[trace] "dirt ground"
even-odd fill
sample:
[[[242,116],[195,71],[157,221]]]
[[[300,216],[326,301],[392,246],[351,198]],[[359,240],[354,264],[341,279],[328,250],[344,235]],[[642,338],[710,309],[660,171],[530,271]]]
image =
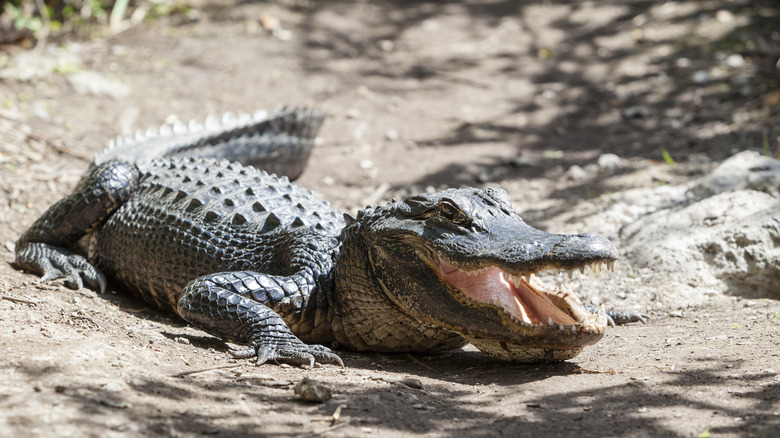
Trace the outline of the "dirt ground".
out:
[[[347,212],[419,191],[464,185],[504,187],[525,220],[551,231],[575,231],[578,225],[558,219],[558,213],[594,198],[630,188],[682,183],[710,170],[719,162],[740,150],[776,151],[780,124],[780,29],[776,5],[771,1],[459,2],[298,2],[191,2],[193,11],[135,25],[116,35],[51,41],[43,51],[0,55],[0,243],[0,340],[0,436],[553,436],[780,437],[780,302],[745,298],[731,291],[703,297],[695,305],[677,306],[673,278],[633,279],[629,260],[617,272],[584,282],[578,294],[623,309],[649,312],[649,324],[617,327],[575,359],[555,365],[517,365],[493,361],[472,347],[436,355],[341,354],[347,369],[328,365],[311,369],[230,360],[226,344],[117,292],[72,291],[57,283],[44,284],[10,266],[15,240],[43,210],[70,190],[109,137],[162,123],[284,105],[315,105],[331,113],[307,171],[299,181]],[[290,387],[306,375],[331,387],[334,397],[321,405],[298,401]],[[609,152],[623,161],[620,173],[599,172],[599,158]],[[223,365],[232,367],[177,375]]]

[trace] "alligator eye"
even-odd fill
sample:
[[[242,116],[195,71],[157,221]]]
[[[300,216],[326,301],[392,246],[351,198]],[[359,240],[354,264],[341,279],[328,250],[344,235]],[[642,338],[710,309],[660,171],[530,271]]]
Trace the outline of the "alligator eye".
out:
[[[465,216],[461,210],[451,203],[446,201],[443,201],[438,204],[438,208],[441,216],[445,218],[453,221],[458,222],[463,220]]]

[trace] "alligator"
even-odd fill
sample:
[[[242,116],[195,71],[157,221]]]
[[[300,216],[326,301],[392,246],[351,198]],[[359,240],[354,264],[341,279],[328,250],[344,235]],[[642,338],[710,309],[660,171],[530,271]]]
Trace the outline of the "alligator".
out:
[[[53,205],[17,240],[14,267],[41,275],[41,281],[65,278],[65,285],[78,290],[85,283],[103,292],[109,283],[133,293],[154,307],[171,312],[214,336],[249,346],[230,353],[239,358],[254,358],[257,364],[280,361],[313,366],[315,362],[345,364],[327,345],[346,350],[388,352],[428,352],[459,348],[470,343],[494,358],[519,362],[550,362],[573,358],[586,346],[598,342],[612,318],[621,323],[640,320],[641,316],[585,307],[568,286],[552,286],[539,279],[538,272],[613,269],[618,251],[605,237],[587,234],[551,234],[529,226],[512,208],[507,192],[496,188],[453,188],[362,209],[355,217],[337,211],[311,191],[255,166],[270,166],[276,173],[297,176],[304,166],[325,115],[313,109],[281,109],[270,115],[266,113],[149,130],[129,139],[120,137],[99,154],[74,192]]]

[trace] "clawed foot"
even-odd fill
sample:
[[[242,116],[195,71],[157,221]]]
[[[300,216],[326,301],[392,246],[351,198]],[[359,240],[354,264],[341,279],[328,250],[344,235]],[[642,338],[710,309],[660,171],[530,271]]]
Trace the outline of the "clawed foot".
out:
[[[41,275],[40,281],[45,282],[61,278],[65,278],[64,282],[67,287],[78,290],[83,287],[82,277],[91,286],[98,289],[102,294],[105,290],[107,282],[103,274],[91,264],[82,256],[65,249],[43,243],[29,243],[17,251],[15,264],[22,269]]]
[[[316,362],[323,363],[337,363],[344,369],[344,364],[342,359],[328,348],[321,345],[307,345],[299,341],[297,342],[290,342],[280,345],[251,346],[241,350],[231,350],[230,353],[237,358],[246,358],[257,357],[256,365],[260,365],[272,360],[300,365],[307,365],[312,368]]]
[[[649,315],[640,313],[629,312],[625,312],[607,311],[606,313],[612,322],[612,326],[625,324],[635,322],[641,322],[642,324],[646,324],[646,320],[650,318]]]
[[[619,325],[635,322],[641,322],[642,324],[646,324],[646,320],[650,318],[649,315],[640,313],[612,311],[606,311],[608,325],[612,327]],[[590,305],[585,305],[585,308],[591,313],[598,313],[598,308]]]

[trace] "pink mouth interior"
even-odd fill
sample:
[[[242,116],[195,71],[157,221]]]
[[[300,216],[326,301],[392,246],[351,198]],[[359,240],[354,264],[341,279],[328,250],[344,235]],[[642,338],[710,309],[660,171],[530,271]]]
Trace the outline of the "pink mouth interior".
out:
[[[530,324],[547,324],[550,318],[556,323],[568,325],[578,323],[568,313],[554,305],[543,296],[546,292],[537,291],[530,287],[525,281],[519,283],[519,287],[515,287],[514,282],[507,281],[507,276],[499,267],[492,267],[486,268],[477,274],[466,272],[440,259],[437,264],[441,276],[450,284],[472,299],[484,303],[495,305],[499,305],[520,321]]]

